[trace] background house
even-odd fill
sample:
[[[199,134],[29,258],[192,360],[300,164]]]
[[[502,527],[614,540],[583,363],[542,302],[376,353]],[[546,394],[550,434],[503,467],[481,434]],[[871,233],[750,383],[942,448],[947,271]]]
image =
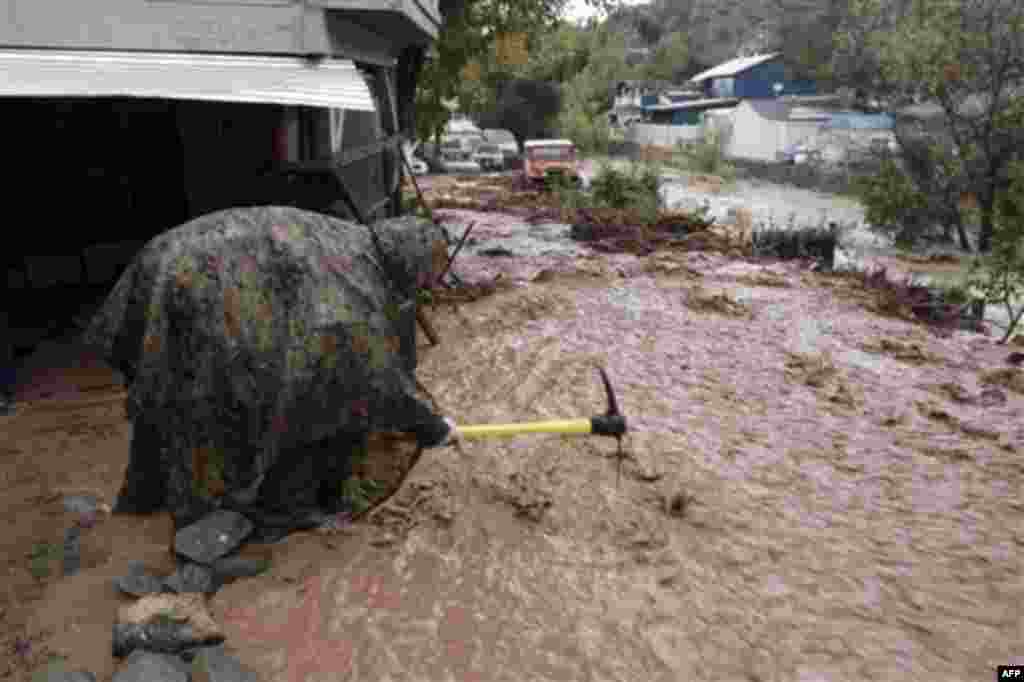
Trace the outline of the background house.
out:
[[[634,80],[616,82],[612,108],[609,114],[609,121],[612,126],[623,126],[640,119],[642,115],[642,110],[645,105],[664,103],[661,93],[672,86],[667,83],[659,81]]]
[[[888,114],[868,114],[856,112],[839,112],[831,115],[818,131],[801,144],[802,152],[815,153],[824,161],[832,163],[853,162],[870,158],[874,150],[885,148],[894,153],[898,147],[893,130],[895,118]]]
[[[772,162],[781,160],[782,153],[791,147],[817,134],[823,125],[827,124],[838,105],[838,98],[816,98],[812,100],[801,98],[781,98],[773,99],[758,98],[741,101],[732,114],[732,131],[726,143],[726,155],[735,158]]]
[[[689,90],[665,90],[640,98],[644,122],[633,127],[628,138],[635,143],[673,147],[679,142],[693,142],[702,138],[711,125],[733,139],[731,150],[735,157],[774,160],[784,148],[814,132],[828,118],[827,114],[816,114],[804,119],[791,119],[793,96],[807,97],[816,95],[817,87],[814,81],[798,78],[777,52],[733,59],[697,74],[688,81]],[[782,99],[789,104],[771,104]]]
[[[702,89],[706,98],[733,97],[742,99],[755,98],[771,98],[781,96],[817,95],[817,86],[814,80],[798,78],[794,71],[783,59],[780,53],[769,53],[729,60],[692,77],[689,83]]]
[[[673,147],[680,143],[697,142],[703,135],[702,127],[704,112],[714,109],[734,107],[739,100],[732,98],[700,98],[671,103],[646,106],[643,110],[644,122],[633,125],[629,132],[628,139],[635,144]]]

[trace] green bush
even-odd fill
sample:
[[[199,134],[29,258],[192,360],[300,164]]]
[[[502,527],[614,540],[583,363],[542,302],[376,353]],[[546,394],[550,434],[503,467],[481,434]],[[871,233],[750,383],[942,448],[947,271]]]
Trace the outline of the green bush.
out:
[[[603,116],[589,116],[582,108],[571,107],[562,111],[558,119],[558,128],[562,136],[573,141],[579,151],[590,154],[603,154],[607,153],[611,139],[610,129]]]
[[[371,504],[374,496],[382,490],[382,485],[375,481],[367,479],[363,480],[355,478],[349,478],[341,483],[338,491],[339,497],[347,503],[357,514],[365,511]]]
[[[639,222],[649,225],[656,221],[662,206],[660,194],[660,173],[658,168],[652,164],[633,164],[625,171],[606,163],[602,165],[592,181],[587,204],[594,208],[606,208],[629,211],[637,215]]]
[[[917,189],[907,174],[902,171],[892,159],[884,159],[877,174],[858,177],[853,182],[854,192],[865,208],[865,220],[872,230],[893,237],[898,246],[910,247],[922,237],[929,227],[925,218],[927,203],[925,198]]]
[[[730,182],[736,179],[736,167],[728,162],[725,153],[725,136],[713,129],[709,129],[704,138],[696,142],[687,144],[680,141],[677,145],[679,151],[685,160],[688,169],[692,171],[721,177],[725,180]]]

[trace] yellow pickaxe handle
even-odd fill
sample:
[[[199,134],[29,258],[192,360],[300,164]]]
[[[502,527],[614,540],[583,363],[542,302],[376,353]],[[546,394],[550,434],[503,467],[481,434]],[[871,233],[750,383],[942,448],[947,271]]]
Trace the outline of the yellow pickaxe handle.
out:
[[[458,434],[462,437],[469,438],[513,436],[530,433],[592,434],[593,430],[593,424],[591,419],[573,419],[504,424],[462,425],[457,426]]]

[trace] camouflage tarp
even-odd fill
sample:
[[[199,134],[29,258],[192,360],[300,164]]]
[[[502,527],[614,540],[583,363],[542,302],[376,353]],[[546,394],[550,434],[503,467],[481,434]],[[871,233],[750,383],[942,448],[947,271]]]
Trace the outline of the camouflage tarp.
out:
[[[416,340],[415,289],[444,264],[447,251],[439,228],[411,217],[380,221],[373,226],[382,246],[378,253],[367,227],[292,208],[261,207],[228,210],[206,215],[154,238],[138,253],[85,333],[84,341],[96,345],[129,382],[128,413],[134,428],[129,467],[115,510],[138,513],[170,508],[178,528],[219,507],[284,515],[305,512],[317,504],[318,486],[345,478],[345,459],[370,431],[412,431],[425,446],[437,445],[447,435],[447,425],[415,395]]]

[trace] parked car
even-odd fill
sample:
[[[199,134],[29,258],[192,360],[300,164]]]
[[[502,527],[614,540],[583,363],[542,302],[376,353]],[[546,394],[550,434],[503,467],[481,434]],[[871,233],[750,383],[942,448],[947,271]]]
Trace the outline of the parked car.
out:
[[[485,141],[489,143],[496,144],[506,156],[518,156],[519,152],[518,145],[514,136],[510,131],[501,129],[485,129],[483,133]]]
[[[442,165],[445,171],[449,173],[477,173],[481,172],[481,167],[476,161],[472,160],[450,159],[442,159]]]
[[[487,143],[482,143],[477,148],[473,156],[473,160],[477,162],[483,170],[502,170],[505,165],[505,157],[500,148],[497,144]]]
[[[525,152],[524,167],[524,176],[529,184],[546,184],[559,179],[566,179],[573,184],[578,185],[582,184],[579,164],[574,143],[567,139],[545,139],[541,140],[529,140],[524,143]]]
[[[440,154],[443,160],[448,161],[456,161],[468,159],[470,154],[465,148],[461,140],[457,139],[450,139],[442,142],[440,149]]]

